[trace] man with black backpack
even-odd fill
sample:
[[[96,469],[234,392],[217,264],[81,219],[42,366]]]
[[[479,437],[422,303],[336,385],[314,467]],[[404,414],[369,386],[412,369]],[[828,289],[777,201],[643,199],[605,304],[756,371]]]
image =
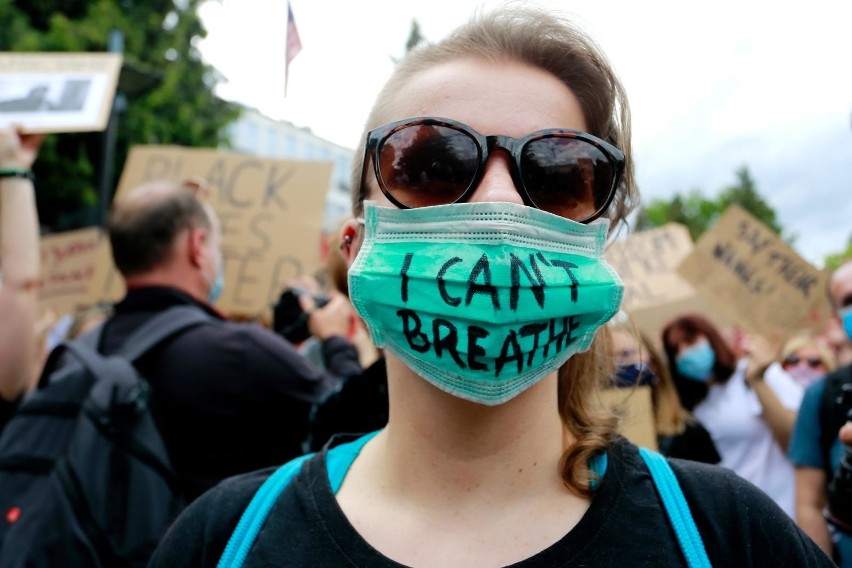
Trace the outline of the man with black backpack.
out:
[[[789,457],[796,467],[796,520],[801,528],[842,567],[852,567],[852,504],[852,483],[846,483],[840,465],[845,452],[849,451],[837,434],[848,420],[852,404],[852,365],[846,365],[818,380],[807,389],[800,407],[789,449]],[[835,270],[829,281],[828,293],[833,309],[850,342],[852,342],[852,261],[848,261]]]
[[[311,407],[335,390],[343,379],[361,373],[355,348],[345,338],[352,309],[341,294],[333,295],[327,305],[312,310],[308,324],[313,334],[322,340],[326,371],[314,367],[287,341],[261,326],[228,322],[211,306],[223,285],[219,222],[211,207],[199,199],[197,186],[158,182],[137,187],[114,205],[108,226],[114,261],[129,290],[105,325],[75,345],[55,373],[44,372],[39,390],[24,404],[0,440],[0,505],[5,506],[6,526],[0,527],[0,566],[144,566],[157,541],[183,506],[228,476],[286,462],[302,453]],[[51,459],[30,460],[21,468],[23,452],[13,449],[12,429],[19,441],[44,419],[28,424],[23,421],[47,408],[55,420],[69,420],[63,428],[68,433]],[[3,460],[18,451],[9,464],[14,472],[4,479]],[[34,509],[47,522],[27,525]],[[17,496],[7,496],[3,483],[16,488]],[[36,500],[35,493],[60,495],[56,498]],[[54,367],[60,351],[47,364]],[[38,485],[33,475],[42,474]]]

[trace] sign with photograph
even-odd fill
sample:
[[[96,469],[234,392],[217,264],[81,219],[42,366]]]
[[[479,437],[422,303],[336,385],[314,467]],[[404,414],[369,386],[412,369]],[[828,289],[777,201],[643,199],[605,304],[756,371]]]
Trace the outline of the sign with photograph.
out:
[[[825,275],[798,255],[770,229],[739,206],[733,204],[724,212],[715,225],[700,238],[693,253],[684,260],[678,270],[697,289],[724,312],[726,316],[746,329],[769,338],[786,337],[808,327],[819,328],[828,316],[828,305],[825,290]]]
[[[174,146],[135,146],[129,154],[117,190],[117,199],[131,189],[147,181],[162,180],[181,182],[198,177],[209,185],[209,200],[220,220],[222,231],[222,248],[225,270],[225,288],[216,306],[229,314],[254,315],[262,313],[275,302],[288,281],[296,275],[314,273],[320,266],[320,239],[326,195],[332,170],[332,162],[312,162],[259,158],[247,155],[210,149],[193,149]],[[115,274],[108,245],[101,251],[96,286],[100,297],[111,300],[119,299],[123,293],[121,278]]]
[[[122,60],[121,54],[112,53],[21,53],[1,52],[0,57],[0,127],[19,124],[28,132],[54,132],[99,131],[105,129],[115,93]]]

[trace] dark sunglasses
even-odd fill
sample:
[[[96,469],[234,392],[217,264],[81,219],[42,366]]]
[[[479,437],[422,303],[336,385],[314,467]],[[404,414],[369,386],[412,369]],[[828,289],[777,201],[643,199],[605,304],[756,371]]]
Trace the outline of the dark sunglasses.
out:
[[[791,366],[798,365],[800,362],[805,361],[809,367],[815,369],[824,365],[822,360],[818,358],[809,358],[803,359],[795,354],[791,354],[784,359],[783,364],[785,366]]]
[[[501,148],[511,156],[511,174],[516,188],[525,204],[573,220],[586,223],[598,218],[612,202],[625,164],[624,154],[613,145],[584,132],[562,129],[541,130],[520,138],[499,135],[485,136],[463,123],[444,118],[422,117],[394,122],[371,130],[367,136],[361,183],[362,194],[366,180],[368,159],[372,161],[379,188],[390,201],[400,208],[413,208],[454,203],[467,201],[479,185],[490,152]]]

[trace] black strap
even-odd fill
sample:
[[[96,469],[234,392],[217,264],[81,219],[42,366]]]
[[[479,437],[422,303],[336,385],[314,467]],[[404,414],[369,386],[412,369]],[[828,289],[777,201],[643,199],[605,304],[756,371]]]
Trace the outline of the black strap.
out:
[[[115,355],[124,359],[134,362],[156,346],[180,332],[200,324],[216,321],[215,319],[198,308],[189,306],[178,306],[169,309],[152,317],[123,342],[121,347]],[[96,371],[104,366],[99,358],[94,352],[102,330],[97,328],[92,334],[64,345],[70,351],[90,369],[101,375]]]
[[[175,306],[151,318],[147,321],[124,342],[122,347],[116,354],[131,361],[136,361],[143,355],[163,341],[188,328],[204,323],[219,321],[199,308],[194,306]]]

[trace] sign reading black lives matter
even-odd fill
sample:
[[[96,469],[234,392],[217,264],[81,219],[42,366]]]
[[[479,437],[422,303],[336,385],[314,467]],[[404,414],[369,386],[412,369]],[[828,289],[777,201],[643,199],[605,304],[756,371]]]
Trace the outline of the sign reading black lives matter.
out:
[[[2,52],[0,56],[0,128],[18,124],[28,132],[55,132],[100,131],[105,129],[114,97],[122,59],[121,54],[111,53],[16,53]]]
[[[192,149],[173,146],[135,146],[129,154],[117,189],[117,198],[145,181],[158,180],[182,181],[199,176],[209,184],[209,200],[219,217],[223,232],[222,248],[225,270],[225,288],[216,306],[230,314],[259,315],[274,303],[289,280],[296,275],[314,273],[320,266],[320,239],[326,195],[333,163],[266,159],[241,154],[210,149]],[[114,301],[123,296],[123,285],[112,264],[107,242],[100,253],[93,296]]]
[[[803,259],[766,226],[739,206],[733,205],[727,209],[714,226],[703,235],[696,244],[694,252],[683,261],[677,270],[698,290],[713,301],[732,320],[749,330],[771,338],[791,336],[804,328],[818,328],[825,323],[829,310],[825,290],[825,275]]]

